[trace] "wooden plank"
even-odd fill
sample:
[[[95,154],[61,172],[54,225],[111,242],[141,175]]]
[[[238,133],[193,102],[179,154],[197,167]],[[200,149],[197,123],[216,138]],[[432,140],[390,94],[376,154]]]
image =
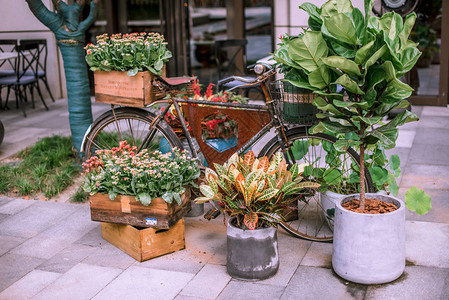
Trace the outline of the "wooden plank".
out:
[[[163,229],[167,229],[174,224],[186,214],[190,211],[191,207],[190,196],[190,189],[186,187],[186,192],[181,196],[182,202],[180,206],[175,203],[168,204],[161,198],[157,198],[152,200],[150,205],[144,206],[132,196],[118,195],[115,200],[110,200],[107,194],[103,194],[97,193],[90,197],[91,220],[96,221],[125,224],[142,227],[147,227]]]
[[[158,92],[152,84],[152,80],[154,79],[154,75],[150,71],[139,72],[134,76],[128,76],[127,72],[113,71],[109,72],[101,71],[94,71],[95,91],[95,98],[96,102],[107,103],[119,105],[138,107],[144,107],[166,95]]]
[[[104,239],[123,251],[135,259],[141,262],[155,257],[181,250],[185,248],[185,231],[184,220],[180,219],[174,226],[167,230],[161,230],[150,228],[141,229],[130,225],[116,224],[101,222],[101,232]]]

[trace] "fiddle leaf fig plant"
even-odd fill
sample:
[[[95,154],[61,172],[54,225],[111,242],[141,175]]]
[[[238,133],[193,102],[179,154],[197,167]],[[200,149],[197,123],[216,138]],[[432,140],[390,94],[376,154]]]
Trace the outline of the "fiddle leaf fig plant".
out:
[[[288,59],[284,57],[283,62],[287,62],[295,71],[296,80],[289,80],[292,84],[304,88],[312,89],[317,96],[312,103],[323,112],[316,116],[323,120],[311,129],[311,133],[326,132],[333,133],[340,138],[335,147],[342,150],[352,147],[359,149],[360,159],[360,206],[363,211],[365,204],[365,150],[378,148],[387,149],[394,148],[398,133],[398,126],[419,119],[415,114],[407,110],[395,116],[392,120],[384,122],[384,118],[393,109],[409,107],[409,101],[403,100],[410,96],[413,90],[410,86],[399,79],[411,69],[421,54],[414,42],[408,39],[417,16],[413,12],[404,19],[393,11],[380,17],[370,16],[373,0],[365,0],[365,10],[364,15],[358,8],[354,8],[350,0],[329,0],[320,7],[310,3],[304,3],[298,7],[309,14],[309,30],[302,35],[288,42]],[[406,200],[410,209],[416,211],[417,201]],[[422,201],[428,202],[428,197],[421,197]],[[275,60],[280,61],[274,54]]]

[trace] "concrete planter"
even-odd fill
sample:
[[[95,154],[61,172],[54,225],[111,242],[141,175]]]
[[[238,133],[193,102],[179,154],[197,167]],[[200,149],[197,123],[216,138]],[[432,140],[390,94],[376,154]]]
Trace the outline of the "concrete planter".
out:
[[[345,195],[337,193],[328,190],[326,191],[321,193],[320,197],[321,205],[323,209],[327,223],[332,232],[334,228],[335,210],[336,204],[341,198],[345,197]]]
[[[279,265],[279,258],[277,236],[277,229],[272,227],[250,230],[244,230],[234,227],[231,223],[234,218],[229,218],[227,224],[227,271],[232,277],[245,280],[259,280],[266,279],[273,276],[278,271]]]
[[[353,194],[345,197],[338,202],[336,208],[336,214],[334,222],[334,236],[332,262],[333,267],[336,273],[343,278],[350,281],[363,284],[380,284],[389,282],[398,278],[403,272],[405,268],[405,206],[404,202],[391,196],[376,194],[366,194],[367,198],[376,198],[383,201],[396,204],[399,208],[395,211],[390,213],[374,215],[370,214],[362,214],[349,211],[343,208],[340,204],[359,198],[360,194]]]

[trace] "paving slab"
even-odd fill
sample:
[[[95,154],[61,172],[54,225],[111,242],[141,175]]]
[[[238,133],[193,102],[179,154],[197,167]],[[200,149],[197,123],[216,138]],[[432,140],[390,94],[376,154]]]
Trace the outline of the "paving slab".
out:
[[[133,266],[126,270],[93,298],[94,300],[107,299],[156,299],[160,300],[167,299],[173,299],[192,278],[194,275],[190,273],[176,272]]]
[[[258,282],[260,283],[273,285],[278,286],[286,286],[290,280],[300,263],[302,261],[312,242],[297,238],[293,237],[282,229],[278,229],[278,247],[280,264],[278,272],[272,277],[268,279]]]
[[[0,223],[4,220],[10,216],[11,215],[5,214],[0,213]]]
[[[0,213],[5,214],[11,214],[9,215],[15,214],[20,211],[26,208],[35,203],[35,201],[33,200],[18,199],[6,198],[7,202],[0,206]]]
[[[406,221],[406,256],[407,260],[416,265],[441,268],[449,268],[449,224],[433,223],[428,222]]]
[[[449,117],[449,109],[441,107],[433,106],[424,106],[423,108],[422,106],[422,111],[421,116],[425,117],[426,116],[438,116]]]
[[[415,139],[415,133],[417,132],[410,130],[400,130],[399,133],[398,137],[396,141],[396,147],[409,148],[411,148],[413,143],[414,137]]]
[[[40,265],[43,261],[42,259],[26,256],[13,254],[11,253],[6,253],[0,257],[0,291],[2,291],[8,287],[28,273],[35,269],[36,266]]]
[[[0,196],[0,208],[5,204],[10,203],[8,202],[15,200],[12,198],[1,196]]]
[[[64,241],[69,244],[78,240],[95,227],[99,227],[99,223],[91,221],[90,212],[89,206],[85,205],[79,205],[79,209],[77,210],[68,217],[63,219],[58,223],[39,234],[39,238],[46,238]]]
[[[418,266],[407,266],[403,275],[397,280],[389,284],[374,286],[369,286],[365,298],[366,300],[389,299],[421,299],[432,300],[449,299],[449,269],[430,268]]]
[[[12,300],[10,299],[19,300],[25,300],[30,299],[51,283],[61,276],[61,274],[50,272],[43,271],[39,270],[34,270],[29,273],[19,280],[0,293],[0,300]]]
[[[108,243],[98,248],[91,254],[86,257],[82,262],[88,264],[119,269],[125,269],[132,265],[136,260],[118,248]]]
[[[37,267],[37,269],[45,271],[60,273],[64,273],[68,271],[73,267],[82,261],[98,249],[89,246],[74,244],[69,246],[52,257]]]
[[[45,202],[37,200],[27,200],[34,202],[33,204],[7,219],[3,221],[0,227],[0,235],[8,235],[29,238],[33,237],[39,234],[39,233],[56,224],[62,219],[66,218],[80,207],[72,204],[66,204],[51,202]]]
[[[449,146],[449,131],[445,128],[424,128],[418,127],[416,131],[416,135],[414,140],[413,143],[416,144],[421,144],[442,145]]]
[[[315,267],[300,266],[282,295],[281,299],[318,299],[322,300],[349,299],[363,299],[366,292],[366,286],[345,281],[336,275],[331,269]]]
[[[38,258],[47,259],[51,258],[53,256],[68,246],[66,242],[49,238],[41,238],[37,236],[30,239],[23,243],[19,246],[12,250],[10,252],[19,255],[25,255]]]
[[[279,299],[285,288],[286,287],[273,285],[252,282],[244,281],[237,280],[233,279],[228,284],[222,292],[217,299],[221,300],[236,299]]]
[[[209,264],[206,264],[195,276],[183,289],[180,294],[184,296],[189,296],[199,298],[211,299],[215,299],[225,287],[231,279],[231,277],[227,272],[225,266]]]
[[[409,158],[409,163],[417,164],[421,164],[441,166],[449,166],[449,154],[447,156],[448,146],[444,145],[425,143],[427,144],[414,144],[411,150]]]
[[[78,244],[80,244],[93,247],[99,247],[105,244],[109,243],[101,237],[101,228],[100,223],[93,223],[97,224],[89,231],[79,239],[73,243]]]
[[[317,267],[332,268],[332,259],[333,243],[327,243],[313,242],[301,262],[301,266],[310,266]]]
[[[36,295],[33,300],[43,299],[42,300],[54,299],[75,300],[91,299],[93,297],[118,276],[123,271],[119,269],[83,264],[78,264],[60,277]]]
[[[449,116],[443,117],[435,116],[430,117],[422,118],[419,122],[419,127],[422,128],[449,128]]]
[[[12,249],[13,249],[23,243],[23,242],[27,240],[24,238],[15,237],[11,236],[1,236],[0,234],[0,256],[6,253]],[[1,223],[0,225],[1,227]]]
[[[436,189],[444,191],[445,190],[449,190],[449,166],[437,165],[413,164],[409,163],[407,166],[403,175],[400,187],[405,188],[415,186],[424,190],[434,190]]]

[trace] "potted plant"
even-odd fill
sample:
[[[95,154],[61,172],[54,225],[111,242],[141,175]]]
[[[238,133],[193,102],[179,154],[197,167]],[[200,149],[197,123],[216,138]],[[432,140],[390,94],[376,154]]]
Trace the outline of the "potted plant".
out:
[[[157,92],[151,83],[154,74],[163,76],[165,64],[172,55],[168,48],[163,36],[157,33],[132,33],[130,34],[115,34],[110,37],[106,34],[97,36],[97,45],[89,44],[85,47],[86,51],[86,61],[94,73],[96,101],[114,104],[140,107],[144,107],[154,101],[166,95]]]
[[[219,201],[225,216],[229,215],[227,222],[227,270],[230,275],[237,278],[259,280],[271,277],[277,272],[279,265],[277,242],[276,224],[282,219],[281,212],[290,203],[297,200],[306,188],[317,188],[320,184],[304,181],[302,175],[305,165],[292,165],[288,171],[287,166],[282,154],[278,153],[270,160],[266,156],[256,159],[254,153],[250,151],[242,157],[238,157],[235,153],[224,165],[214,164],[216,172],[207,167],[205,178],[207,184],[199,186],[203,196],[194,201],[201,203],[208,201]]]
[[[381,17],[370,16],[373,1],[365,0],[365,15],[348,0],[332,0],[326,2],[320,8],[310,3],[304,3],[299,7],[309,13],[309,25],[311,30],[289,43],[288,55],[298,70],[297,86],[312,87],[317,96],[314,100],[314,105],[323,112],[317,115],[322,121],[311,129],[312,133],[328,131],[345,135],[335,145],[338,150],[356,146],[360,153],[359,193],[343,198],[337,205],[334,227],[333,267],[337,274],[348,280],[360,283],[372,284],[389,282],[399,277],[405,268],[405,211],[404,202],[391,196],[365,193],[365,153],[367,148],[375,145],[383,149],[393,149],[398,135],[398,126],[418,119],[416,115],[407,110],[395,116],[392,120],[383,122],[384,117],[393,109],[406,107],[410,104],[404,99],[410,96],[413,89],[398,79],[410,70],[421,55],[416,44],[408,39],[416,18],[416,14],[411,14],[403,20],[399,15],[393,12],[385,14]],[[425,213],[430,209],[430,197],[413,186],[405,195],[405,203],[409,209],[420,214]],[[353,211],[348,210],[342,206],[351,206]]]
[[[90,199],[91,213],[92,220],[105,222],[125,224],[142,227],[162,228],[167,229],[184,216],[190,210],[189,187],[200,174],[197,162],[175,148],[170,152],[163,154],[159,150],[149,154],[145,149],[137,153],[137,147],[128,145],[126,141],[121,141],[119,147],[115,147],[110,150],[98,150],[95,155],[83,163],[84,175],[83,189],[91,195]]]

